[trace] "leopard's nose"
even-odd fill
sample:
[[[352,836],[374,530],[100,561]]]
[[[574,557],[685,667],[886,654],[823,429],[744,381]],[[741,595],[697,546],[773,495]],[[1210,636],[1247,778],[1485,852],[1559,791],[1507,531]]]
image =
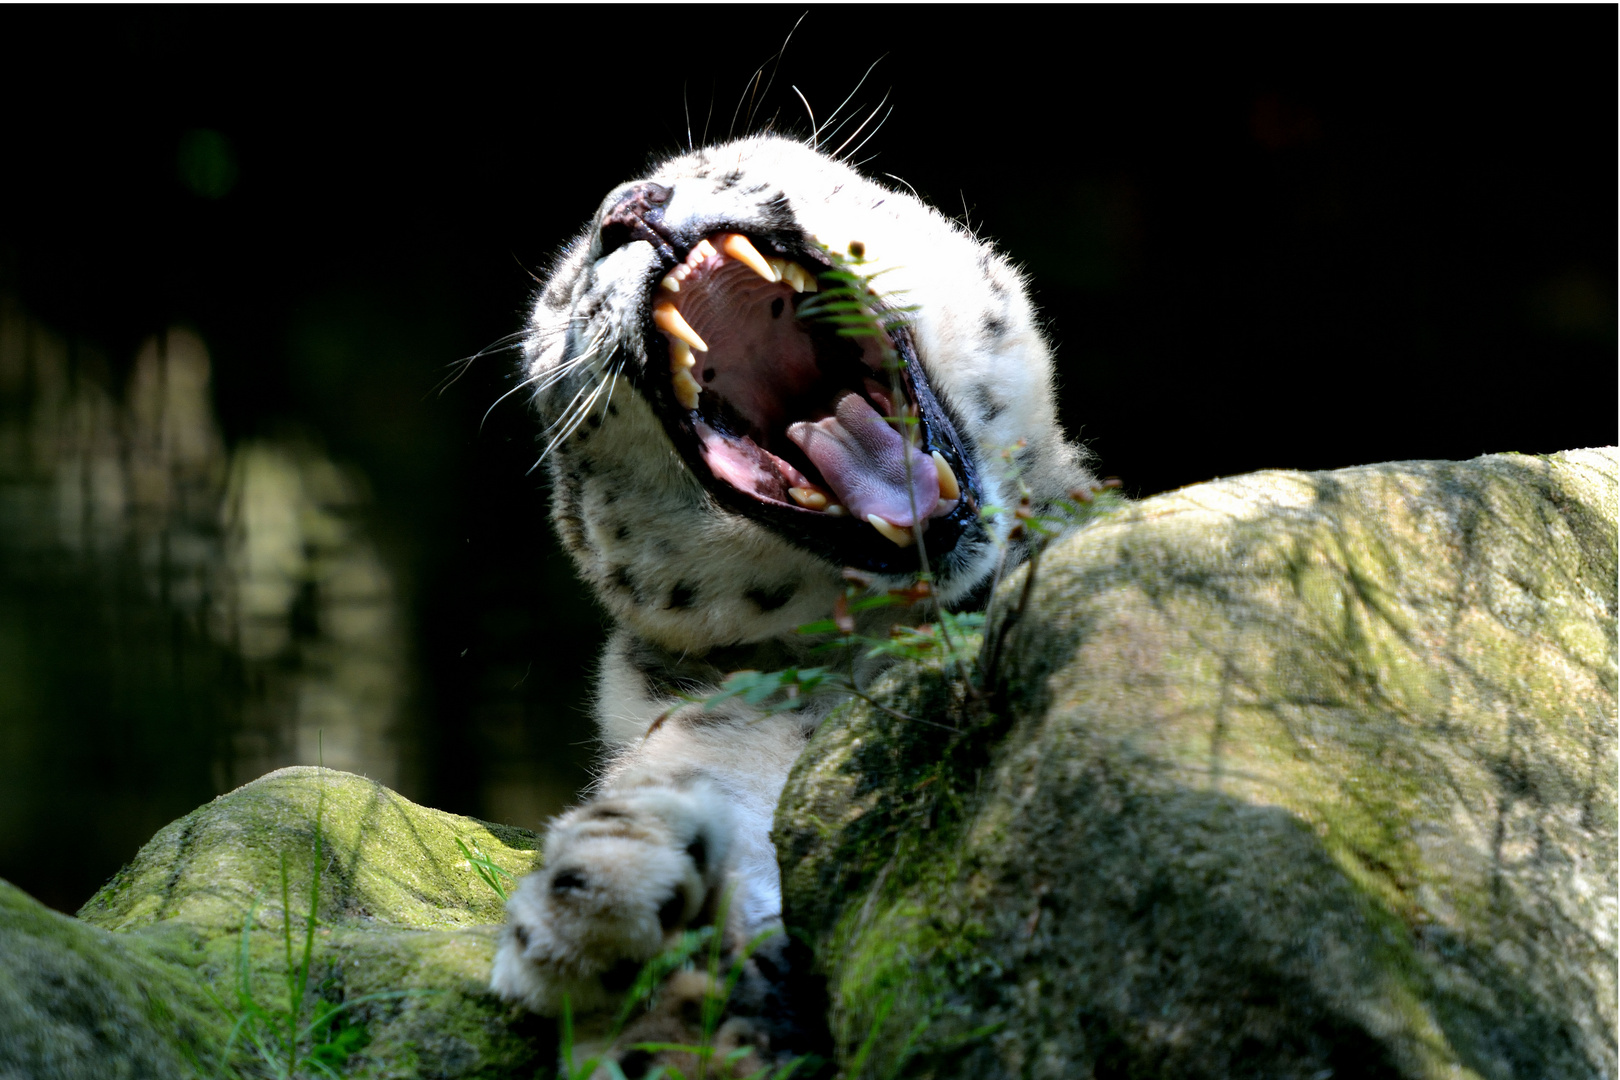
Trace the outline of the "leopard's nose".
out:
[[[672,263],[677,260],[671,234],[663,224],[663,209],[672,194],[672,188],[648,181],[631,184],[608,201],[602,214],[600,226],[600,255],[605,256],[632,241],[641,240],[649,242],[665,261]]]

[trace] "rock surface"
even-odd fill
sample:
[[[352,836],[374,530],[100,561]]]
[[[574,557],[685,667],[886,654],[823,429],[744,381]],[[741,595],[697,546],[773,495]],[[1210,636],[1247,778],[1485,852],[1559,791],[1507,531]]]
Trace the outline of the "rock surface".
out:
[[[283,873],[291,915],[293,967],[300,965],[316,858],[315,823],[320,820],[318,919],[300,1023],[308,1024],[320,1002],[349,1005],[354,1053],[338,1069],[352,1077],[526,1077],[551,1064],[554,1042],[536,1022],[503,1006],[485,991],[503,902],[477,875],[455,842],[458,838],[515,876],[531,869],[539,839],[531,833],[419,807],[371,780],[330,770],[283,768],[219,798],[166,827],[72,919],[50,911],[0,882],[0,1077],[39,1079],[214,1076],[244,1005],[241,988],[259,1009],[288,1009]],[[256,1031],[250,1023],[240,1032],[227,1069],[258,1076],[244,1038]]]
[[[790,782],[777,821],[789,925],[813,944],[830,984],[840,1057],[863,1077],[1581,1077],[1616,1076],[1616,451],[1399,463],[1315,474],[1268,472],[1204,484],[1135,504],[1058,541],[1043,555],[1027,608],[1013,620],[985,700],[969,700],[959,678],[894,671],[878,696],[896,710],[956,726],[955,732],[853,706],[821,728]],[[1019,577],[998,602],[1017,600]]]
[[[1059,540],[1044,553],[1024,609],[1022,574],[1000,593],[1005,657],[980,700],[948,671],[895,669],[878,693],[913,722],[858,704],[824,725],[793,776],[777,822],[790,926],[814,945],[829,982],[840,1055],[851,1077],[1616,1077],[1616,451],[1243,476],[1146,500]],[[531,1077],[554,1062],[554,1032],[484,992],[503,905],[455,843],[460,839],[515,876],[534,865],[536,835],[418,807],[368,779],[303,767],[272,773],[173,822],[71,920],[0,882],[0,1079],[261,1075],[245,1049],[243,1015],[286,1008],[318,866],[312,960],[299,1016],[347,1002],[346,1077]]]

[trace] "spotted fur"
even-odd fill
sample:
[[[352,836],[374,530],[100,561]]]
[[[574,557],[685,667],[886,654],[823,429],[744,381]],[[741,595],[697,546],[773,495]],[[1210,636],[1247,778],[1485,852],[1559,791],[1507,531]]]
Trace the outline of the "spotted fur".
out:
[[[544,868],[521,882],[492,980],[497,992],[551,1014],[566,990],[579,1005],[610,1000],[603,983],[618,962],[647,960],[673,932],[714,916],[714,889],[733,888],[730,931],[745,938],[779,918],[779,883],[768,831],[782,783],[826,705],[761,719],[739,705],[703,713],[689,705],[655,725],[685,694],[702,694],[732,669],[778,669],[808,658],[796,626],[827,617],[844,586],[840,564],[809,545],[718,500],[673,443],[658,410],[658,350],[649,346],[648,302],[663,271],[653,244],[642,239],[613,247],[593,225],[558,260],[533,307],[525,360],[545,432],[556,528],[582,576],[618,623],[601,665],[597,712],[608,758],[591,800],[552,823]],[[1010,468],[1039,500],[1056,498],[1087,479],[1079,450],[1064,438],[1056,419],[1050,354],[1020,274],[995,249],[914,197],[878,184],[800,142],[759,136],[662,161],[646,178],[671,192],[663,219],[678,228],[791,237],[840,249],[857,240],[881,270],[883,290],[913,306],[909,337],[942,411],[948,412],[976,480],[978,505],[1007,508],[1017,500]],[[1013,518],[989,511],[947,552],[930,553],[939,597],[958,606],[981,598]],[[603,222],[634,184],[611,192],[594,220]],[[875,588],[904,585],[907,574],[878,574]],[[699,835],[707,862],[698,867],[688,850]],[[877,633],[894,608],[866,615]]]

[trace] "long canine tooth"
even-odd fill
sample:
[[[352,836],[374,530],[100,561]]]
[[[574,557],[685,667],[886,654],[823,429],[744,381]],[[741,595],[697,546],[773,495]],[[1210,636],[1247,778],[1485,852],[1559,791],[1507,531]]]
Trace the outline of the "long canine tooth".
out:
[[[936,449],[932,454],[938,473],[940,498],[947,500],[953,500],[960,498],[960,488],[956,477],[948,462]]]
[[[867,514],[867,522],[882,535],[899,547],[904,548],[911,546],[915,539],[911,532],[897,527],[874,514]]]
[[[826,494],[814,488],[796,487],[788,487],[788,493],[793,500],[807,509],[819,511],[825,510],[829,504],[829,500]]]
[[[672,368],[672,385],[677,400],[684,409],[691,410],[697,408],[701,388],[687,367]]]
[[[685,342],[697,351],[708,352],[708,346],[686,321],[672,301],[661,299],[654,303],[652,313],[654,325],[661,331],[674,338]]]
[[[771,266],[746,237],[737,233],[728,233],[723,235],[719,247],[726,254],[746,264],[767,282],[775,283],[780,280],[773,270]]]
[[[695,360],[690,346],[684,340],[676,339],[670,342],[670,356],[672,372],[681,369],[688,369],[694,366]]]
[[[661,288],[672,293],[678,293],[680,289],[680,280],[672,273],[664,277],[660,284]]]

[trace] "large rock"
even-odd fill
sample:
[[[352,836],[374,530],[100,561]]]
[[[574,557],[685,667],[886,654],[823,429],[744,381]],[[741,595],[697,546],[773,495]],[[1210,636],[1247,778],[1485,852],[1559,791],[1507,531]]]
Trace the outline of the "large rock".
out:
[[[778,823],[790,923],[816,946],[831,987],[841,1058],[852,1076],[1001,1077],[1614,1077],[1616,885],[1616,452],[1378,466],[1327,474],[1265,473],[1187,489],[1121,510],[1047,549],[1023,610],[1006,617],[1004,659],[981,700],[950,672],[897,668],[879,692],[916,722],[857,706],[827,722],[792,778]],[[485,993],[502,904],[455,845],[458,837],[516,876],[534,864],[535,835],[418,807],[370,780],[328,770],[284,769],[216,800],[165,828],[72,920],[0,883],[0,1079],[216,1076],[234,1024],[251,1010],[287,1007],[287,910],[296,968],[315,867],[320,867],[313,960],[299,1015],[347,1002],[355,1024],[342,1074],[357,1077],[531,1077],[555,1061],[550,1030]],[[1025,594],[1022,575],[1001,591],[1003,612]]]
[[[241,994],[262,1009],[288,1008],[284,889],[291,903],[293,967],[300,967],[316,859],[315,824],[320,821],[318,920],[300,1023],[310,1022],[319,1003],[350,1003],[356,1051],[339,1070],[351,1077],[526,1077],[553,1061],[552,1041],[530,1019],[504,1006],[485,991],[503,904],[460,852],[458,838],[516,876],[533,867],[538,839],[531,833],[419,807],[370,780],[333,770],[283,769],[219,798],[165,828],[72,919],[50,911],[0,882],[0,1076],[6,1080],[216,1075],[236,1020],[249,1010]],[[249,1056],[239,1052],[229,1064],[246,1068]]]
[[[813,943],[831,988],[841,1058],[865,1077],[1582,1077],[1616,1076],[1616,452],[1608,450],[1397,464],[1314,474],[1268,472],[1205,484],[1141,502],[1060,540],[1044,554],[1026,609],[1014,619],[985,701],[969,698],[956,677],[896,670],[877,695],[904,714],[954,726],[955,732],[856,706],[823,726],[793,775],[777,821],[790,926]],[[1009,608],[1023,591],[1018,577],[1000,595]]]

